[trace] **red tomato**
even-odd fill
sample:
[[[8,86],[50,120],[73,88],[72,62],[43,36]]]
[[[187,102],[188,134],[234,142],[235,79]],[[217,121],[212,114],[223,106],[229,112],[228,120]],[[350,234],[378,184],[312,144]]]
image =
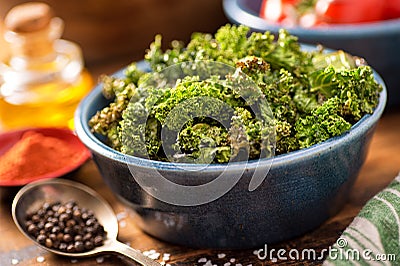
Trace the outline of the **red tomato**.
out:
[[[299,0],[263,0],[259,15],[266,20],[273,23],[282,23],[288,25],[295,24],[296,20],[294,6]]]
[[[319,20],[319,19],[316,14],[312,12],[313,13],[307,13],[303,15],[299,18],[298,24],[302,27],[307,28],[321,26],[325,26],[326,24]]]
[[[272,22],[278,22],[284,18],[283,9],[283,5],[281,0],[264,0],[261,7],[260,12],[260,17]]]
[[[319,17],[321,21],[328,23],[354,23],[374,21],[381,20],[383,19],[385,1],[399,1],[397,0],[330,0],[318,0],[315,7],[317,16]]]
[[[385,3],[384,11],[384,15],[385,19],[389,19],[400,18],[400,0],[386,0]]]

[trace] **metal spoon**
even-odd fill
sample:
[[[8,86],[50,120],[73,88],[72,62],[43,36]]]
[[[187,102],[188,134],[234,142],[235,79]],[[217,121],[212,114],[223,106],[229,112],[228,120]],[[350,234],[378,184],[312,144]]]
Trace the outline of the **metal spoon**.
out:
[[[25,186],[18,192],[13,201],[12,208],[12,217],[19,230],[27,237],[34,241],[36,244],[50,252],[63,256],[78,257],[84,257],[93,256],[102,253],[115,253],[120,254],[142,265],[149,266],[160,266],[159,263],[142,254],[141,252],[130,247],[122,243],[117,240],[118,230],[118,221],[110,205],[96,192],[83,184],[67,180],[59,179],[52,179],[50,180],[35,182]],[[97,247],[90,251],[71,253],[63,252],[40,244],[28,234],[24,224],[27,213],[35,211],[41,207],[44,202],[53,202],[55,201],[66,202],[70,200],[74,200],[82,207],[92,210],[95,214],[98,220],[103,226],[107,234],[107,238],[102,246]]]

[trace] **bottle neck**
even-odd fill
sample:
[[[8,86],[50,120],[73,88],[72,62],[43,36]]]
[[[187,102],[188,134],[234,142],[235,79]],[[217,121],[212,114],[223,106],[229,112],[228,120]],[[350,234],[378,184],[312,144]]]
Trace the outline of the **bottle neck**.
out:
[[[10,31],[5,31],[5,39],[9,44],[11,54],[9,62],[10,66],[16,69],[20,69],[29,68],[33,65],[52,61],[56,55],[54,48],[54,42],[61,37],[63,30],[63,21],[58,18],[53,18],[49,26],[41,30],[33,32],[21,33]]]

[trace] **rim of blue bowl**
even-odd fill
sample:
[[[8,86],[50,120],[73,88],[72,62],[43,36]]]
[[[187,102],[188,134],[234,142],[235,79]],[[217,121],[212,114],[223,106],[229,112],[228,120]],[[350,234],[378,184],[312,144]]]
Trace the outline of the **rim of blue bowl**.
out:
[[[371,37],[377,37],[400,34],[400,18],[396,19],[384,20],[381,21],[355,24],[341,24],[331,25],[324,27],[305,28],[303,27],[288,27],[287,29],[291,34],[299,36],[303,38],[330,39],[355,39]],[[245,6],[245,2],[242,0],[223,0],[223,8],[226,16],[232,21],[238,24],[246,25],[251,28],[258,31],[266,31],[277,32],[285,26],[282,25],[269,23],[259,17],[253,7]]]
[[[208,165],[202,164],[194,164],[165,162],[127,155],[113,149],[105,144],[92,133],[87,122],[93,114],[88,113],[92,101],[98,97],[102,97],[102,87],[99,83],[80,103],[75,113],[75,127],[76,133],[81,140],[90,150],[116,161],[127,163],[126,158],[129,158],[129,165],[136,165],[141,167],[166,171],[175,171],[183,167],[187,170],[203,170],[213,172],[218,172],[226,170],[227,164],[212,164]],[[244,167],[247,169],[253,169],[261,164],[264,165],[270,164],[275,167],[286,163],[289,161],[294,163],[318,155],[331,148],[353,139],[367,131],[377,123],[385,108],[387,97],[386,85],[380,75],[374,70],[375,80],[382,85],[382,90],[380,93],[379,102],[373,113],[365,115],[346,132],[339,136],[331,138],[325,141],[306,148],[268,158],[256,160],[244,161],[229,163],[229,169],[235,171],[241,171]],[[138,63],[138,67],[145,67],[145,63],[142,61]],[[115,75],[121,75],[124,70],[120,70]]]

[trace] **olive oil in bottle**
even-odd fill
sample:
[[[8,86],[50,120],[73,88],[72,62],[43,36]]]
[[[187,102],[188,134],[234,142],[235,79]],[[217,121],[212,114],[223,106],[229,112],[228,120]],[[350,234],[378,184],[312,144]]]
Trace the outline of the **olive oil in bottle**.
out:
[[[8,58],[0,64],[0,129],[5,130],[29,127],[68,127],[73,128],[73,116],[76,108],[81,99],[85,96],[92,87],[93,83],[91,76],[84,68],[82,55],[80,47],[75,43],[60,39],[63,31],[63,21],[59,18],[53,16],[53,11],[46,3],[28,2],[17,6],[10,10],[4,21],[5,29],[4,37],[9,46],[10,54]]]

